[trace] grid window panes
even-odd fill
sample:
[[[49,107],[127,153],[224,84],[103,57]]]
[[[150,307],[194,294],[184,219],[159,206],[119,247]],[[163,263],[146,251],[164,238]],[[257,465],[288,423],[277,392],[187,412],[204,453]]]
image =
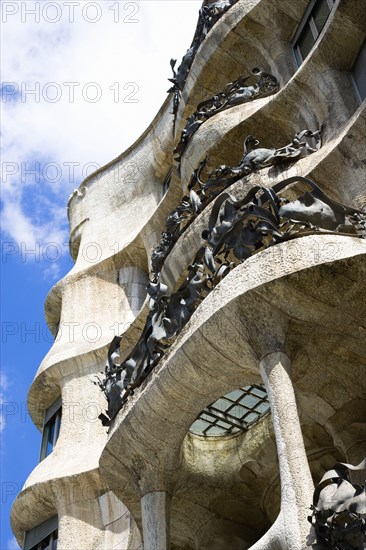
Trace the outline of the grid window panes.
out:
[[[316,42],[330,14],[334,4],[334,0],[311,0],[303,20],[300,25],[296,34],[293,44],[295,55],[298,65],[300,65],[309,54],[312,48]]]
[[[59,435],[61,423],[62,412],[61,403],[61,399],[58,399],[46,412],[43,430],[41,447],[40,460],[42,460],[48,456],[53,450],[56,444]]]
[[[266,391],[263,385],[250,385],[230,392],[217,400],[202,411],[190,428],[190,432],[198,435],[211,436],[217,436],[230,435],[241,431],[245,431],[264,414],[268,412],[270,408]]]

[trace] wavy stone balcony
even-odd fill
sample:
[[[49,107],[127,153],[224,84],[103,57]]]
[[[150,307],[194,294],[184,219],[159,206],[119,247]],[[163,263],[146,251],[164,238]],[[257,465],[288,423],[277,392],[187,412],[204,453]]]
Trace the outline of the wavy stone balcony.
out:
[[[196,105],[205,98],[211,96],[224,87],[226,83],[235,79],[241,74],[249,72],[251,68],[259,65],[270,72],[275,73],[277,57],[280,49],[270,47],[279,41],[283,32],[288,32],[290,37],[297,24],[295,20],[291,18],[298,9],[298,15],[299,21],[306,6],[306,1],[303,6],[290,4],[284,6],[278,2],[274,3],[262,0],[255,0],[251,2],[239,0],[219,20],[207,36],[197,53],[188,76],[178,114],[177,127],[178,132],[182,129],[185,120],[194,110]],[[292,69],[285,75],[280,77],[287,79],[296,70],[290,47],[288,43],[287,52],[288,65]],[[267,30],[270,26],[275,33],[277,27],[281,33],[277,37],[273,33],[269,38]],[[278,26],[273,26],[273,22],[276,17],[282,18],[282,24]],[[284,56],[283,48],[281,43],[281,55]],[[284,26],[285,20],[291,24]]]
[[[296,394],[311,425],[314,421],[324,427],[330,438],[329,445],[333,447],[332,437],[337,431],[337,418],[343,409],[353,405],[355,420],[362,415],[362,373],[359,365],[365,354],[360,347],[365,329],[360,323],[364,304],[359,300],[360,284],[364,271],[364,242],[350,237],[309,236],[300,239],[295,243],[283,243],[254,256],[229,274],[199,307],[162,362],[117,416],[100,461],[101,472],[119,496],[123,494],[134,514],[138,517],[137,501],[147,491],[167,491],[174,495],[174,485],[179,483],[175,474],[182,465],[181,446],[191,423],[204,407],[221,395],[241,385],[259,382],[258,360],[273,349],[285,349],[292,360]],[[343,357],[346,352],[353,360],[354,378],[344,377]],[[334,388],[331,381],[334,374],[342,379],[342,387]],[[342,451],[346,454],[352,445],[344,441]],[[121,464],[118,457],[130,457]]]
[[[295,133],[305,128],[315,131],[326,121],[326,125],[322,136],[323,144],[328,154],[349,133],[351,140],[348,145],[349,152],[343,146],[333,157],[338,155],[337,164],[337,181],[349,177],[349,154],[358,159],[359,139],[353,139],[352,128],[361,138],[364,113],[364,105],[359,106],[355,93],[349,88],[350,93],[347,99],[348,111],[344,109],[344,96],[333,93],[331,102],[333,113],[329,117],[323,109],[324,104],[329,104],[329,98],[324,97],[323,101],[316,101],[316,107],[298,110],[302,103],[300,98],[301,84],[301,76],[295,78],[275,95],[231,108],[224,112],[220,113],[203,123],[192,137],[183,155],[181,164],[182,184],[185,189],[190,181],[192,172],[207,155],[211,168],[224,164],[236,164],[242,155],[244,137],[252,134],[258,138],[261,147],[283,146]],[[360,162],[351,173],[356,187],[353,191],[362,195],[363,181],[363,170]],[[350,75],[347,82],[350,86]],[[342,201],[342,194],[338,196]],[[328,193],[331,189],[325,189]]]
[[[183,92],[183,97],[178,114],[177,132],[179,133],[184,125],[184,121],[194,110],[197,104],[204,99],[211,96],[224,87],[226,83],[235,79],[241,74],[248,73],[252,67],[260,65],[266,70],[275,74],[278,67],[281,67],[280,84],[284,86],[298,70],[295,64],[291,42],[293,36],[302,18],[308,2],[269,1],[265,0],[249,2],[245,0],[238,0],[221,18],[211,30],[196,55]],[[333,27],[335,33],[331,47],[327,44],[324,50],[324,62],[333,61],[340,70],[348,70],[349,63],[361,47],[363,39],[362,18],[362,7],[352,0],[346,2],[337,2],[334,10],[329,19],[313,52],[313,55],[323,41],[333,18],[338,18]],[[320,73],[322,94],[325,89],[322,84],[326,84],[326,78]],[[346,44],[341,44],[340,40],[347,35],[350,39]],[[345,25],[348,29],[345,33]]]

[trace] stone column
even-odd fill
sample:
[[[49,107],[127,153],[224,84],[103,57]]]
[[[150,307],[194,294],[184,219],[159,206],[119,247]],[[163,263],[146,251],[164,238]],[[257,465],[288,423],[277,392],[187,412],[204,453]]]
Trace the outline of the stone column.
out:
[[[170,510],[171,496],[165,491],[155,491],[145,494],[141,499],[141,504],[143,531],[144,550],[169,550],[170,546]]]
[[[281,486],[281,517],[279,533],[280,542],[282,549],[300,550],[306,547],[308,536],[312,530],[307,518],[310,512],[309,508],[312,503],[314,487],[308,463],[299,420],[293,386],[291,380],[291,362],[287,355],[281,352],[274,352],[265,356],[260,363],[260,371],[267,390],[272,413],[279,463]]]

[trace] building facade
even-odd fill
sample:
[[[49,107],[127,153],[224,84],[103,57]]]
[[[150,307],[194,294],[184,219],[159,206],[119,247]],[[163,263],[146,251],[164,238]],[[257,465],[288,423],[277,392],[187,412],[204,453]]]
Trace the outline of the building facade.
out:
[[[224,0],[203,3],[192,45],[173,75],[171,92],[150,126],[131,148],[86,179],[69,199],[70,251],[76,265],[49,293],[45,307],[47,322],[56,339],[29,389],[28,407],[35,425],[43,432],[40,462],[30,475],[12,510],[12,528],[23,549],[94,550],[171,550],[301,550],[305,548],[363,548],[365,526],[358,487],[346,497],[354,498],[352,539],[320,527],[321,491],[326,485],[323,476],[336,464],[360,465],[365,453],[365,275],[365,139],[365,4],[356,0]],[[342,468],[352,471],[346,483],[355,488],[361,472],[340,465],[329,479],[340,479]]]

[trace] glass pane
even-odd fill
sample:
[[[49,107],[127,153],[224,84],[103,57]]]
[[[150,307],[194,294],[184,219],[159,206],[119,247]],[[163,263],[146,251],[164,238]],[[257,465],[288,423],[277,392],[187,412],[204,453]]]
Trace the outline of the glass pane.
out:
[[[213,406],[214,406],[214,408],[222,412],[225,412],[231,405],[232,407],[232,403],[226,399],[222,398],[221,398],[215,402]]]
[[[330,13],[330,9],[328,5],[327,0],[320,0],[322,1],[318,2],[313,12],[313,18],[317,29],[319,33],[320,33],[324,25],[328,18]]]
[[[207,431],[207,435],[213,436],[214,435],[225,435],[226,433],[226,428],[224,431],[221,427],[217,426],[212,426],[208,432]]]
[[[266,396],[267,395],[265,389],[263,388],[253,387],[250,392],[262,398]]]
[[[241,399],[240,403],[246,407],[251,408],[255,407],[257,405],[258,401],[258,397],[248,394]]]
[[[306,25],[306,26],[300,37],[298,41],[298,45],[303,59],[305,59],[310,52],[315,42],[312,32],[309,25]]]
[[[54,445],[56,444],[59,434],[60,430],[61,420],[61,409],[57,414],[55,424],[56,424],[54,438]]]
[[[303,61],[298,45],[297,44],[294,48],[294,51],[297,65],[299,68]]]
[[[245,421],[249,424],[255,421],[259,418],[259,415],[254,413],[250,413],[246,416]]]
[[[46,456],[47,456],[51,453],[53,449],[53,445],[55,429],[55,418],[52,418],[49,422],[47,428],[48,432],[47,437],[47,441]]]
[[[270,408],[268,403],[263,402],[258,405],[257,404],[256,410],[261,414],[262,414],[268,411],[269,409]]]
[[[190,429],[192,432],[201,434],[210,424],[201,420],[202,419],[197,419],[192,425]]]
[[[200,419],[209,423],[215,421],[215,417],[209,414],[208,410],[207,412],[201,413],[200,418]]]
[[[239,389],[240,390],[235,390],[230,392],[224,396],[226,397],[234,401],[235,401],[241,397],[243,392]]]
[[[244,415],[248,412],[247,409],[239,405],[236,405],[236,406],[232,408],[228,414],[228,416],[231,416],[240,420]]]
[[[221,428],[225,431],[226,430],[230,430],[231,427],[232,426],[224,421],[218,421],[216,425],[217,426]]]

